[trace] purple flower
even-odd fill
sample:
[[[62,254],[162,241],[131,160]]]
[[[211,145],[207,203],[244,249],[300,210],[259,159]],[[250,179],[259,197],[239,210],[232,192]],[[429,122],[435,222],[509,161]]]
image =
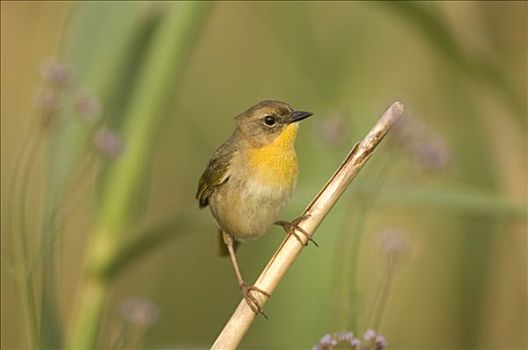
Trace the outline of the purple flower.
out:
[[[123,151],[124,147],[124,143],[121,137],[117,135],[114,131],[105,127],[103,127],[95,132],[93,140],[94,146],[104,155],[112,159],[119,157]]]
[[[371,345],[367,345],[368,350],[369,349],[370,349],[373,345],[375,350],[381,350],[385,349],[388,343],[386,341],[385,337],[374,330],[373,329],[369,329],[364,333],[363,337],[365,341],[366,342],[370,344]]]
[[[73,74],[72,70],[70,66],[56,61],[52,60],[43,65],[41,72],[42,79],[51,86],[55,88],[62,88],[70,84],[73,80]]]
[[[410,246],[409,238],[402,232],[397,230],[385,230],[379,234],[379,243],[380,249],[384,252],[388,254],[394,255],[398,255],[407,252]]]
[[[375,338],[375,340],[376,350],[382,350],[386,348],[388,344],[384,336],[379,334],[377,334]]]
[[[353,349],[358,349],[361,343],[359,339],[354,338],[353,332],[339,332],[337,333],[324,335],[320,340],[318,344],[315,344],[312,348],[312,350],[330,350],[336,348],[334,347]]]
[[[102,109],[99,100],[93,93],[86,91],[80,91],[77,95],[74,102],[76,110],[78,111],[85,120],[93,122],[99,119],[102,113]]]
[[[353,349],[358,349],[360,347],[361,343],[361,341],[359,339],[355,338],[350,341],[350,345],[351,345]]]
[[[394,134],[399,142],[404,148],[419,167],[424,170],[432,172],[446,169],[451,160],[452,155],[443,137],[438,133],[419,121],[406,118],[397,123],[394,130]]]
[[[352,332],[340,332],[335,334],[335,336],[338,342],[349,342],[353,340],[354,338],[354,336]]]
[[[372,329],[368,329],[364,334],[363,337],[365,341],[372,341],[376,336],[376,332]]]
[[[150,300],[132,297],[128,297],[121,302],[119,306],[119,310],[122,317],[128,322],[138,325],[147,327],[153,325],[158,321],[160,313],[158,306]]]
[[[415,157],[420,165],[425,169],[429,171],[436,171],[444,169],[447,167],[451,159],[451,155],[443,139],[436,134],[428,139],[428,142],[423,142],[419,145],[416,145],[415,152]]]

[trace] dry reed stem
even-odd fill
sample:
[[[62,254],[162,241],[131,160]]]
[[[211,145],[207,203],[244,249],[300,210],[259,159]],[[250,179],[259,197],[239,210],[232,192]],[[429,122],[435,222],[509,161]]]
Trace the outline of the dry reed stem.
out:
[[[397,101],[390,106],[364,139],[360,143],[355,145],[344,161],[328,182],[307,207],[303,215],[309,215],[298,224],[311,237],[315,232],[317,228],[346,189],[368,160],[377,146],[388,132],[403,115],[404,107],[402,103]],[[304,247],[293,235],[288,235],[273,256],[256,281],[255,286],[271,294]],[[244,299],[240,303],[228,321],[212,346],[212,349],[235,349],[241,341],[256,316]],[[261,293],[253,293],[262,307],[269,298]],[[302,238],[303,234],[298,236]]]

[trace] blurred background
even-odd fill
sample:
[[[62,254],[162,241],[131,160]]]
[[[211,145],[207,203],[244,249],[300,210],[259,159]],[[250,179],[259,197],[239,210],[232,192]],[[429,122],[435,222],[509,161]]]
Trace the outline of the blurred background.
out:
[[[319,247],[307,246],[264,308],[270,320],[258,316],[240,347],[246,349],[308,349],[326,334],[349,330],[360,338],[369,327],[382,333],[391,349],[527,349],[527,6],[526,2],[246,2],[196,3],[135,2],[1,2],[1,128],[2,243],[1,348],[209,348],[241,298],[230,261],[216,255],[216,229],[208,210],[199,211],[194,197],[198,179],[214,151],[234,129],[233,116],[264,99],[280,99],[315,114],[301,125],[297,143],[301,174],[295,195],[283,217],[288,220],[298,216],[352,148],[393,101],[400,100],[406,104],[406,120],[387,138],[315,234]],[[264,237],[239,248],[239,259],[245,279],[254,281],[285,235],[277,226]]]

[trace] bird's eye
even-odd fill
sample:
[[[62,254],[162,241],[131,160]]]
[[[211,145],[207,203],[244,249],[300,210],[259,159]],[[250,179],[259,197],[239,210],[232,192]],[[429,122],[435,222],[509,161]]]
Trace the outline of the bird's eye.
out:
[[[269,116],[269,115],[264,118],[264,120],[265,124],[269,126],[273,126],[274,125],[276,120],[275,119],[273,116]]]

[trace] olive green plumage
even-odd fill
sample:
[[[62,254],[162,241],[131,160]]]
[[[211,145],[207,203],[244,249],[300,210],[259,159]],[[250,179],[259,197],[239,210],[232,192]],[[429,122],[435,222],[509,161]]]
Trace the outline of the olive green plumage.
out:
[[[199,207],[203,208],[209,205],[209,198],[216,187],[221,185],[228,181],[229,177],[227,174],[230,166],[231,157],[235,151],[235,149],[229,139],[217,149],[204,172],[199,180],[198,189],[196,196],[199,202]]]

